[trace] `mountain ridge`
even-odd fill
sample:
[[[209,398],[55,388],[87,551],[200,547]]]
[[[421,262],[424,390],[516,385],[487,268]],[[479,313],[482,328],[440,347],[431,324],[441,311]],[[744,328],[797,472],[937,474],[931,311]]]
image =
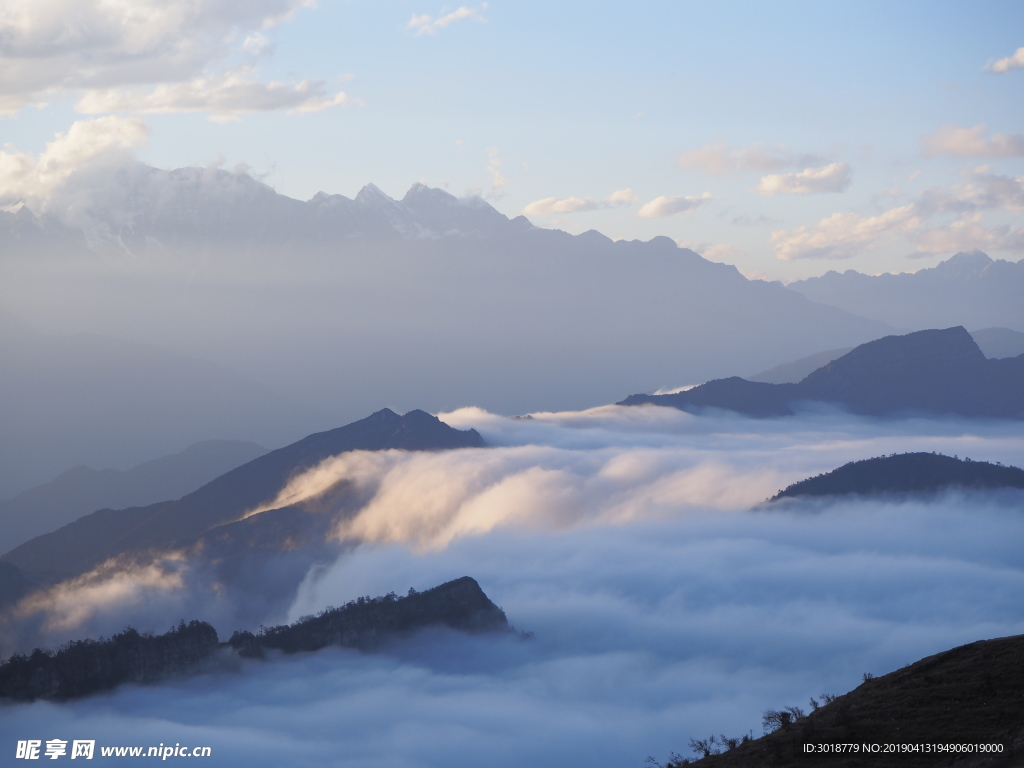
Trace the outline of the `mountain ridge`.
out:
[[[877,416],[910,413],[952,414],[977,418],[1024,418],[1024,356],[999,360],[988,360],[968,332],[961,327],[920,331],[902,336],[889,336],[860,345],[809,374],[797,384],[775,384],[749,381],[738,377],[711,381],[686,391],[664,395],[633,395],[618,403],[622,405],[657,404],[683,409],[720,408],[760,417],[793,415],[795,403],[817,402],[837,404],[856,414]]]

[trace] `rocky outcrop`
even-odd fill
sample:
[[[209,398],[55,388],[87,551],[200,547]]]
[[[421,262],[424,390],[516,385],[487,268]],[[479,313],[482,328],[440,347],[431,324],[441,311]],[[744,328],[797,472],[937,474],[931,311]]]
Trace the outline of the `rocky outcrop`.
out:
[[[265,650],[273,649],[289,653],[318,650],[328,646],[336,646],[372,650],[388,639],[407,634],[428,626],[442,626],[469,633],[510,631],[505,614],[485,594],[473,578],[463,577],[423,592],[410,591],[404,598],[393,593],[377,598],[361,597],[341,607],[326,610],[316,616],[303,619],[289,626],[278,626],[263,630],[257,635],[247,632],[236,632],[227,643],[245,657],[261,657]]]

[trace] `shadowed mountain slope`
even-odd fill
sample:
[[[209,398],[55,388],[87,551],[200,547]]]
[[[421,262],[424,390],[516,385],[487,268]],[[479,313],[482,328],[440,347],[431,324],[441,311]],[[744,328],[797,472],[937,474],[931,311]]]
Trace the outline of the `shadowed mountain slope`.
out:
[[[797,384],[771,384],[747,381],[737,377],[715,380],[686,391],[668,395],[634,395],[619,403],[623,405],[658,404],[689,410],[719,408],[756,416],[791,415],[794,405],[801,402],[835,403],[854,413],[866,415],[892,415],[904,413],[954,414],[967,417],[1024,418],[1024,356],[1002,360],[987,360],[965,328],[957,327],[943,330],[926,330],[902,336],[890,336],[864,344],[813,372]]]
[[[82,466],[68,470],[47,484],[31,489],[0,505],[0,543],[9,550],[30,539],[61,527],[92,511],[105,508],[114,509],[143,506],[170,499],[177,499],[236,467],[267,453],[267,449],[250,442],[214,440],[195,444],[178,453],[141,464],[126,471],[111,469],[97,470]]]
[[[849,463],[830,472],[794,483],[778,493],[772,500],[805,496],[862,495],[931,493],[950,488],[981,490],[1004,488],[1024,489],[1024,469],[956,458],[937,454],[917,452],[875,458]]]
[[[64,700],[88,695],[127,683],[152,683],[171,676],[195,672],[220,649],[250,658],[263,656],[264,648],[286,652],[315,651],[330,646],[375,650],[387,641],[409,635],[424,628],[438,626],[470,633],[510,631],[505,614],[489,599],[474,579],[466,576],[419,593],[412,590],[404,598],[391,594],[376,598],[360,598],[341,607],[328,609],[314,617],[303,618],[289,626],[276,626],[254,635],[248,631],[235,632],[228,643],[219,643],[215,629],[208,623],[193,620],[158,636],[142,635],[130,627],[107,640],[82,640],[66,644],[54,653],[37,649],[30,655],[14,655],[0,666],[0,699],[27,701],[38,699]]]
[[[869,679],[848,694],[839,697],[805,716],[793,718],[791,712],[782,712],[784,725],[770,734],[692,763],[707,768],[753,768],[758,766],[844,768],[867,766],[886,768],[1020,766],[1024,754],[1024,635],[976,642],[931,656],[884,676]],[[923,752],[912,745],[1001,744],[1001,751],[994,753]],[[804,744],[856,745],[856,751],[822,754],[804,752]],[[910,752],[865,754],[862,744],[911,744]],[[679,760],[669,766],[685,764]]]
[[[99,510],[52,533],[32,539],[2,557],[28,575],[49,583],[80,574],[109,558],[125,553],[140,553],[150,549],[167,550],[188,545],[215,528],[238,521],[245,512],[272,500],[292,476],[344,451],[397,449],[410,450],[435,450],[483,446],[482,438],[475,430],[459,431],[422,411],[411,411],[402,417],[386,408],[360,421],[330,431],[314,434],[283,448],[272,451],[225,474],[179,500],[123,510]]]

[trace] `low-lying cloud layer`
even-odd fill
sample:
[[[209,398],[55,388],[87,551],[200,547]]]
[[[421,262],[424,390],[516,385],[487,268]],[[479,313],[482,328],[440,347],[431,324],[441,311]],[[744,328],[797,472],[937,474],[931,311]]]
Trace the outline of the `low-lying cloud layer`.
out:
[[[510,420],[470,408],[442,415],[454,427],[475,426],[494,447],[425,454],[354,454],[332,460],[282,491],[293,501],[340,477],[364,483],[373,499],[340,533],[362,541],[332,564],[310,570],[289,611],[290,619],[363,595],[424,588],[467,574],[475,577],[519,629],[534,631],[534,640],[432,634],[378,656],[332,651],[224,670],[156,687],[130,687],[80,703],[9,706],[0,720],[0,749],[24,738],[96,738],[101,744],[208,744],[222,764],[395,766],[550,765],[640,766],[648,753],[662,759],[696,735],[758,733],[761,711],[855,688],[864,672],[882,674],[925,655],[972,640],[1024,632],[1024,614],[1016,597],[1024,586],[1024,513],[1020,494],[958,495],[906,502],[842,500],[771,508],[748,508],[787,483],[856,458],[908,450],[931,450],[1020,465],[1024,459],[1024,440],[1013,426],[929,420],[875,421],[822,412],[781,420],[696,417],[667,408],[607,408]]]

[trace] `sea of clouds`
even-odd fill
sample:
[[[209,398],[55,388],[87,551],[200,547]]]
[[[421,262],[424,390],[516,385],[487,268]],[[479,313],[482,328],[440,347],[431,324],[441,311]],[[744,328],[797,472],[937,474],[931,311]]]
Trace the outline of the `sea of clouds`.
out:
[[[866,673],[883,674],[932,653],[978,639],[1024,633],[1024,551],[1024,495],[1017,493],[949,493],[922,500],[852,500],[763,506],[759,503],[789,483],[860,458],[921,449],[1017,465],[1024,463],[1024,439],[1017,424],[932,420],[870,420],[820,410],[777,421],[691,415],[665,408],[607,408],[511,420],[471,408],[441,415],[452,426],[477,428],[492,448],[430,453],[388,452],[339,456],[291,482],[279,498],[302,499],[343,478],[362,485],[372,500],[357,514],[341,520],[334,534],[351,545],[334,561],[312,567],[281,620],[289,620],[362,595],[421,590],[463,575],[473,576],[517,628],[535,636],[475,637],[433,631],[374,655],[338,650],[245,664],[151,687],[130,686],[82,701],[5,706],[0,714],[0,750],[12,749],[19,738],[93,738],[104,745],[212,745],[212,764],[372,766],[642,766],[648,754],[664,761],[672,750],[685,753],[690,736],[760,734],[761,713],[768,707],[807,706],[809,697],[852,690]],[[105,623],[134,621],[181,584],[103,604]]]

